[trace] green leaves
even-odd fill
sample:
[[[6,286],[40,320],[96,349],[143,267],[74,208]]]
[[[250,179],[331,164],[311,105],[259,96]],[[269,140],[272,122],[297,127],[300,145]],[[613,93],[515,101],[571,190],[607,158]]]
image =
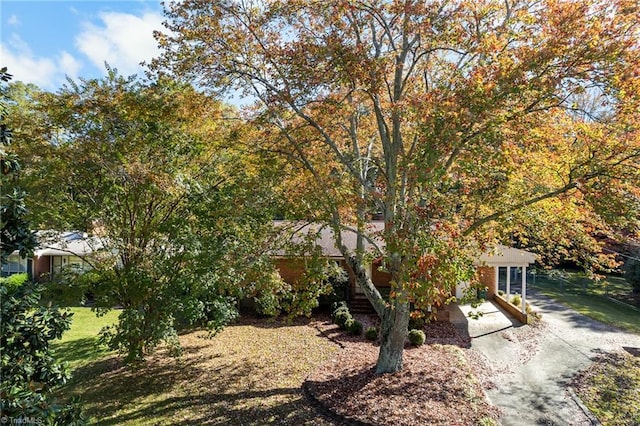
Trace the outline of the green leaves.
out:
[[[471,240],[477,240],[476,248],[494,240],[497,232],[507,227],[512,214],[559,195],[590,191],[589,184],[607,176],[619,182],[633,175],[635,189],[638,184],[635,162],[640,158],[637,123],[638,99],[637,90],[638,48],[637,7],[629,0],[580,2],[432,2],[380,1],[366,2],[269,2],[256,7],[252,4],[193,0],[167,5],[167,34],[157,35],[165,54],[153,63],[159,71],[198,81],[209,90],[241,89],[257,100],[247,112],[265,136],[255,140],[267,152],[281,154],[289,176],[282,186],[295,216],[328,223],[337,230],[353,226],[361,236],[372,237],[364,228],[372,211],[384,214],[385,261],[402,304],[414,299],[425,305],[444,295],[440,290],[469,275]],[[340,248],[344,257],[358,256],[354,272],[364,268],[362,251]],[[580,100],[587,92],[599,94],[590,108]],[[627,188],[620,192],[637,197],[637,190]],[[433,230],[436,223],[446,226],[447,232]],[[425,278],[419,282],[411,277],[417,274]]]
[[[93,253],[84,259],[92,265],[93,270],[87,274],[60,274],[57,282],[65,295],[91,294],[100,313],[118,306],[123,308],[119,325],[103,332],[103,340],[122,353],[128,361],[140,361],[161,342],[176,344],[176,332],[182,328],[209,325],[214,332],[236,317],[237,299],[248,293],[243,290],[265,280],[274,271],[268,257],[268,240],[275,204],[272,193],[275,171],[255,166],[258,160],[246,148],[252,141],[252,135],[233,110],[187,85],[168,79],[145,81],[119,76],[115,70],[108,68],[108,75],[101,79],[71,81],[57,93],[37,94],[25,101],[20,117],[24,122],[41,124],[43,146],[25,146],[30,189],[39,195],[34,207],[44,229],[79,229],[94,235],[99,242]],[[39,157],[41,148],[47,155]]]
[[[2,188],[0,196],[0,263],[4,263],[9,255],[17,249],[21,256],[26,256],[36,247],[36,238],[29,229],[29,224],[26,218],[27,211],[24,200],[25,193],[16,186],[16,175],[21,169],[17,154],[9,150],[12,134],[6,123],[7,119],[9,99],[4,86],[12,77],[4,67],[0,71],[0,79],[3,83],[0,104],[0,120],[1,125],[0,132],[0,184]]]
[[[49,393],[56,387],[64,384],[69,377],[66,366],[56,361],[54,354],[50,347],[51,341],[58,338],[70,327],[72,314],[55,307],[45,307],[39,305],[44,285],[26,282],[8,294],[7,289],[4,285],[0,285],[0,335],[2,351],[0,362],[0,393],[2,393],[2,415],[13,417],[34,416],[41,418],[58,419],[61,412],[66,411],[71,417],[79,415],[77,411],[73,413],[65,407],[49,403]]]

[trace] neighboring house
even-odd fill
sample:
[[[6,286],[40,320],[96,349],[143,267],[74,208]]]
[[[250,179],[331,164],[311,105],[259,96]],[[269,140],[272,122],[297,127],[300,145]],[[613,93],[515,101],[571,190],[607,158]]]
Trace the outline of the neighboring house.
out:
[[[9,256],[7,262],[2,265],[2,276],[7,276],[19,273],[28,273],[31,279],[39,281],[50,280],[66,268],[73,268],[77,270],[85,270],[90,269],[90,265],[84,259],[89,255],[102,247],[99,240],[87,237],[87,235],[79,232],[65,232],[61,233],[50,231],[42,231],[37,233],[39,244],[31,258],[21,258],[17,250]]]
[[[20,256],[17,250],[8,256],[6,262],[1,265],[1,272],[0,274],[3,278],[11,275],[23,273],[27,273],[31,275],[33,266],[33,262],[31,258],[24,258]]]
[[[497,245],[493,250],[480,254],[474,263],[477,269],[479,281],[486,287],[487,299],[494,299],[500,291],[506,295],[522,294],[522,313],[525,313],[526,293],[526,268],[536,262],[536,255],[523,250]],[[349,301],[353,307],[365,309],[370,306],[363,292],[357,284],[353,275],[335,244],[333,230],[327,226],[311,223],[275,221],[275,226],[283,229],[293,243],[303,243],[312,238],[325,256],[339,263],[348,273],[350,278]],[[284,281],[293,284],[304,272],[301,264],[304,259],[287,254],[285,250],[281,250],[276,253],[276,264]],[[381,293],[388,293],[390,286],[390,275],[382,270],[382,261],[378,258],[367,266],[367,273]],[[380,249],[384,249],[384,242],[379,238],[375,238],[375,234],[383,230],[384,222],[375,221],[368,224],[369,233],[374,236],[364,244],[365,251],[371,252],[376,244]],[[344,230],[341,234],[342,242],[351,252],[356,249],[356,235],[354,231]],[[460,283],[453,292],[458,298],[462,297],[466,284]]]

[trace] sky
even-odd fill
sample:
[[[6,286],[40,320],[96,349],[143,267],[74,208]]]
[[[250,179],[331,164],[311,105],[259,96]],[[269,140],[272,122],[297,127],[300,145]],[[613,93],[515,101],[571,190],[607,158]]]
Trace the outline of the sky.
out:
[[[143,61],[148,61],[159,53],[152,34],[154,29],[162,30],[163,16],[160,0],[123,0],[109,1],[87,0],[82,1],[48,0],[0,0],[0,68],[6,66],[14,81],[21,81],[35,84],[44,90],[57,91],[66,81],[66,76],[73,78],[96,78],[106,75],[105,61],[122,75],[142,74],[144,69],[138,64]]]

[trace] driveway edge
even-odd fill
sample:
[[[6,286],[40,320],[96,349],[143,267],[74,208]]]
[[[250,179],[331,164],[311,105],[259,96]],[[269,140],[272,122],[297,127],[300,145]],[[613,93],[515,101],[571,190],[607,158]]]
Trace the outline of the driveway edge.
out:
[[[602,426],[598,419],[596,417],[584,404],[578,395],[577,395],[572,387],[568,386],[567,391],[572,399],[589,420],[592,426]]]

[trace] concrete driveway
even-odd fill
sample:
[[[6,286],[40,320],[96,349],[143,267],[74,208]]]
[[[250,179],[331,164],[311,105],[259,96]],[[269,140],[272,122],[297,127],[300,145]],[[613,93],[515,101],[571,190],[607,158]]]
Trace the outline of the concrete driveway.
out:
[[[571,378],[579,371],[587,367],[598,353],[616,350],[640,350],[640,336],[622,331],[586,317],[552,300],[534,292],[527,298],[533,308],[542,314],[543,324],[539,327],[524,326],[491,302],[486,302],[477,309],[472,309],[468,306],[462,306],[452,309],[451,320],[463,333],[467,333],[471,339],[471,349],[481,353],[489,366],[487,395],[491,402],[503,411],[502,425],[594,425],[594,420],[568,387]],[[485,312],[483,316],[476,320],[466,317],[469,310]]]

